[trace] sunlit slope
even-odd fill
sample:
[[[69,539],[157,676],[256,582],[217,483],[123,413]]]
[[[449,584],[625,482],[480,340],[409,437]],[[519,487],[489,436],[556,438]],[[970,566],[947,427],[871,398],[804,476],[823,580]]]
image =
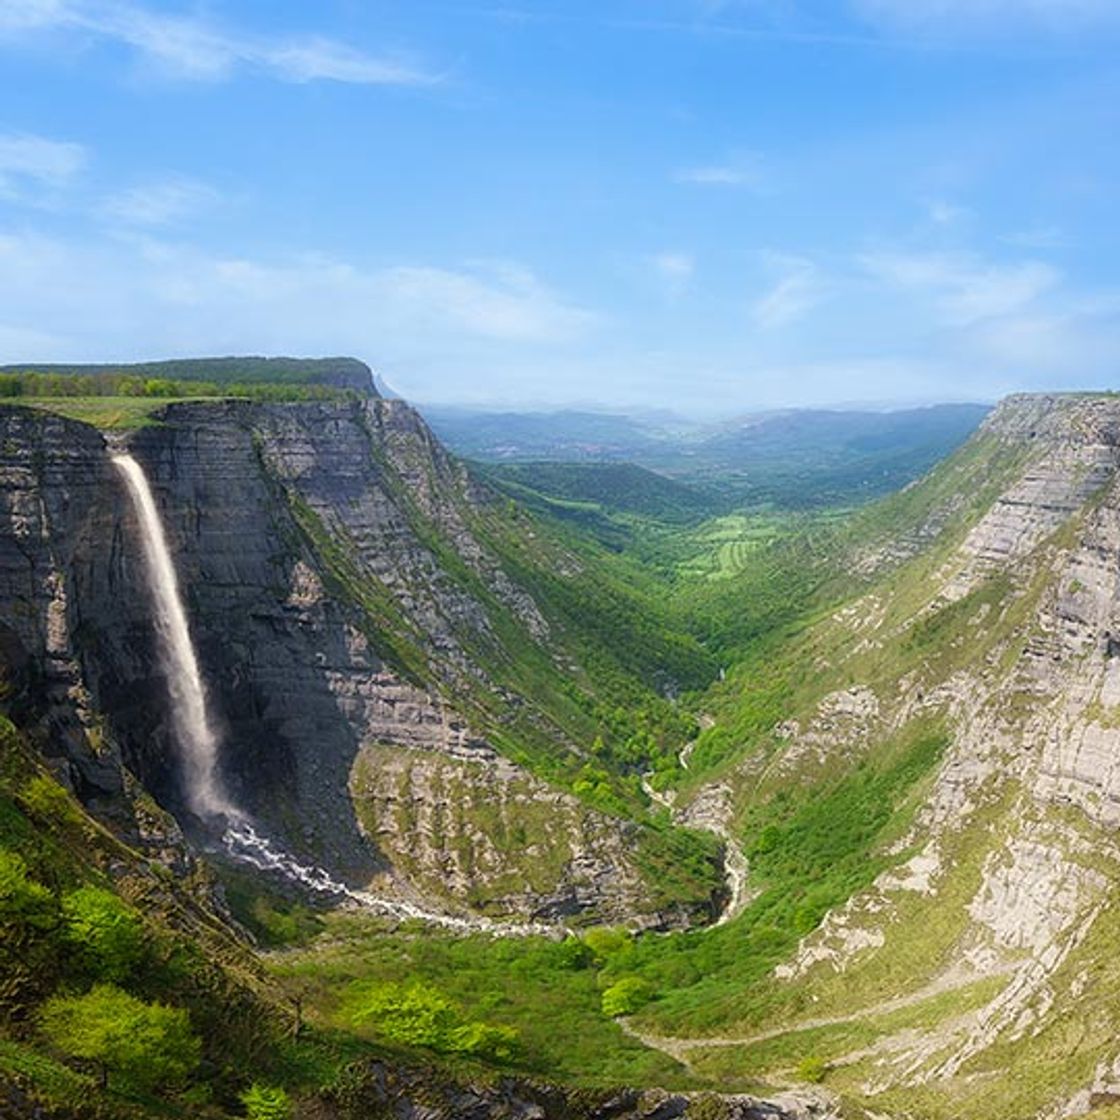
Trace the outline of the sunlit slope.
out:
[[[752,864],[753,900],[735,923],[667,950],[651,944],[626,963],[655,981],[663,995],[639,1018],[642,1031],[710,1075],[814,1076],[826,1065],[825,1084],[888,1115],[1026,1117],[1112,1093],[1120,988],[1114,896],[1120,856],[1113,829],[1120,818],[1120,691],[1117,558],[1120,554],[1119,401],[1112,397],[1012,397],[968,445],[919,484],[868,511],[847,538],[845,573],[829,572],[832,589],[864,583],[864,591],[757,650],[711,699],[715,723],[692,750],[677,806],[680,820],[719,820],[741,839]]]

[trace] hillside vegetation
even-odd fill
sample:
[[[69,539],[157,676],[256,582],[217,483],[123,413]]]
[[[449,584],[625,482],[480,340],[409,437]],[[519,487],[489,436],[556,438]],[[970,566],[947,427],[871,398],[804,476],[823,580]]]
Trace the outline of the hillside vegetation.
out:
[[[671,932],[604,926],[504,939],[312,906],[237,866],[222,866],[229,905],[268,952],[256,958],[226,928],[200,864],[197,893],[174,904],[215,924],[196,944],[275,1028],[208,1039],[205,999],[153,965],[150,948],[184,922],[130,889],[98,852],[115,841],[48,777],[23,736],[8,725],[4,884],[24,957],[0,1057],[22,1092],[71,1103],[107,1073],[111,1101],[156,1113],[172,1099],[228,1116],[241,1092],[281,1092],[308,1118],[366,1072],[377,1055],[428,1063],[471,1083],[507,1073],[556,1079],[591,1094],[623,1082],[698,1092],[715,1089],[774,1094],[791,1085],[849,1117],[907,1116],[928,1120],[1104,1115],[1120,1092],[1113,886],[1120,872],[1112,756],[1118,720],[1113,557],[1120,548],[1115,400],[1076,397],[1011,399],[960,449],[913,485],[859,508],[707,515],[679,483],[620,467],[538,465],[482,471],[502,492],[459,470],[415,488],[416,463],[387,458],[378,470],[441,571],[486,607],[489,629],[453,629],[461,650],[487,677],[443,673],[392,585],[371,577],[359,546],[274,472],[302,538],[322,560],[332,601],[358,607],[393,662],[429,687],[447,691],[507,760],[525,767],[500,793],[466,779],[461,757],[401,773],[380,794],[401,811],[422,780],[437,790],[442,815],[406,821],[398,863],[436,886],[424,846],[443,829],[448,869],[465,867],[462,837],[484,835],[505,864],[499,894],[547,876],[574,811],[531,785],[541,779],[609,818],[635,824],[635,861],[666,907],[710,891],[717,861],[727,875],[725,921]],[[87,1005],[174,1040],[178,1058],[147,1084],[127,1062],[85,1067],[73,1023]],[[445,502],[455,503],[457,541],[474,540],[549,622],[548,641],[527,631],[505,590],[450,546]],[[375,785],[410,752],[382,743],[363,753],[354,780]],[[113,928],[100,956],[60,960],[70,929]],[[298,1044],[283,1040],[294,1007],[305,1025]],[[223,1054],[257,1046],[234,1070]],[[162,1020],[123,998],[170,1010]]]

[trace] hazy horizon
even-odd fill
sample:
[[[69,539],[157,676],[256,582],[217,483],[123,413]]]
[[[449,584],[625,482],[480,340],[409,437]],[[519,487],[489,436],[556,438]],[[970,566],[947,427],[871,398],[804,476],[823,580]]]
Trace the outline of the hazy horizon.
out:
[[[497,6],[429,0],[381,4],[150,0],[0,0],[0,362],[167,359],[217,353],[356,353],[412,401],[489,407],[664,407],[704,415],[849,402],[993,401],[1010,392],[1115,384],[1120,368],[1120,234],[1111,211],[1120,173],[1116,144],[1120,6],[1101,0],[833,0],[618,0]]]

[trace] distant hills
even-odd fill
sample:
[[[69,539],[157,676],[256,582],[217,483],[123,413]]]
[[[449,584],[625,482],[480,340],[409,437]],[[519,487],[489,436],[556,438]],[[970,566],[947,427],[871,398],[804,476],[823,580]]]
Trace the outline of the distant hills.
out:
[[[748,505],[770,505],[793,509],[855,504],[900,488],[924,473],[966,439],[990,410],[981,404],[948,404],[892,411],[848,410],[798,410],[763,413],[720,424],[575,411],[549,413],[479,412],[435,406],[423,410],[438,435],[459,454],[493,465],[492,475],[561,500],[599,501],[618,511],[662,515],[632,508],[635,493],[676,517],[685,506],[702,513]],[[647,478],[629,474],[624,485],[617,469],[620,462],[642,467],[681,487],[669,492]]]

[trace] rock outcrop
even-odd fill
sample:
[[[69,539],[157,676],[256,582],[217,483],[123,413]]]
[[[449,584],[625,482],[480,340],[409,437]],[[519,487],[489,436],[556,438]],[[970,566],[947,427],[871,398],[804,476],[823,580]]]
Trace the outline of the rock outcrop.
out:
[[[461,910],[484,900],[491,915],[588,915],[673,923],[712,913],[709,897],[669,915],[638,865],[634,826],[593,810],[503,758],[487,741],[492,731],[561,753],[580,752],[580,744],[546,708],[519,691],[505,644],[513,636],[544,661],[572,656],[554,641],[553,625],[476,529],[501,504],[444,452],[415,412],[402,402],[374,399],[268,405],[235,400],[168,405],[144,426],[105,437],[89,426],[30,408],[0,409],[0,647],[7,691],[39,720],[45,747],[84,799],[106,817],[137,831],[125,786],[130,772],[164,805],[183,816],[173,739],[133,515],[110,462],[112,447],[125,448],[143,467],[164,520],[222,744],[222,776],[234,800],[291,850],[354,885],[432,894]],[[479,805],[496,790],[516,789],[499,820],[480,821],[455,838],[464,856],[449,875],[397,828],[432,817],[435,784],[450,766]],[[534,868],[532,893],[493,889],[505,836],[538,826],[540,799],[556,811],[547,870]],[[398,749],[412,776],[403,810],[397,783],[392,813],[377,800],[394,774]],[[517,876],[526,866],[510,848],[501,874]],[[365,803],[362,832],[350,797],[352,785]],[[357,758],[364,757],[362,784],[351,781]],[[385,776],[370,769],[372,758],[385,761]]]

